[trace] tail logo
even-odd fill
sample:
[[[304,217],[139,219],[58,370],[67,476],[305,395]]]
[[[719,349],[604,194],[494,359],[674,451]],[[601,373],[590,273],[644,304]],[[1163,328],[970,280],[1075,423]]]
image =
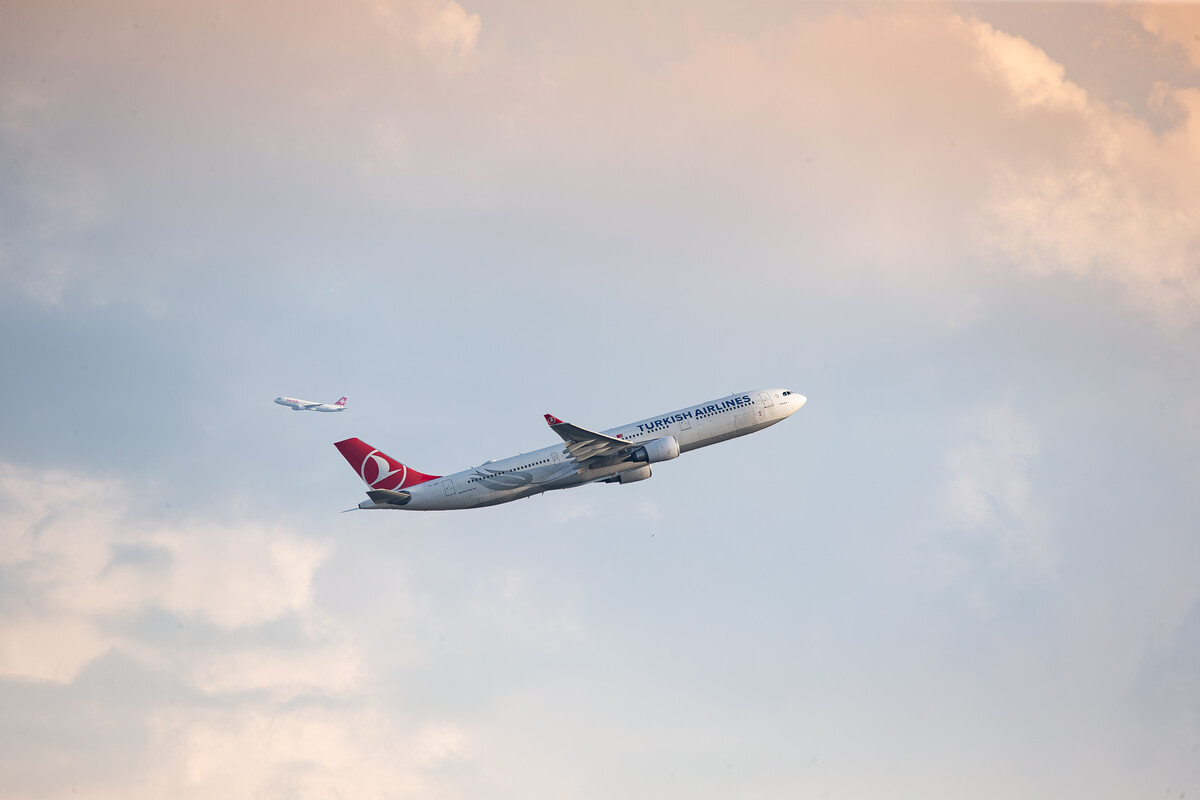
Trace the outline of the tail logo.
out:
[[[407,475],[407,469],[403,464],[396,462],[398,469],[389,471],[391,465],[386,457],[377,450],[372,450],[364,459],[360,467],[360,476],[365,483],[373,488],[391,490],[399,489],[403,486]],[[398,475],[398,479],[392,480]]]

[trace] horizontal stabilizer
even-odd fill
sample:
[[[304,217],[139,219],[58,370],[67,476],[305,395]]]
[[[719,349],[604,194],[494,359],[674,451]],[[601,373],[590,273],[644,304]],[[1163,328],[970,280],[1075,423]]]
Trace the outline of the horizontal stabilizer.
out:
[[[411,494],[406,491],[374,490],[369,490],[366,493],[371,500],[378,505],[387,505],[402,506],[407,504],[411,499]]]

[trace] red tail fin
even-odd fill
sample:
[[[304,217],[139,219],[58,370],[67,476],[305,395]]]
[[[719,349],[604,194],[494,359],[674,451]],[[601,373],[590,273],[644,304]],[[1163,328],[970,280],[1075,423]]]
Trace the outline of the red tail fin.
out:
[[[338,401],[334,404],[340,406],[345,406],[349,397],[343,396]]]
[[[351,466],[368,486],[374,489],[397,490],[435,479],[441,476],[423,474],[406,466],[357,438],[351,438],[334,444]]]

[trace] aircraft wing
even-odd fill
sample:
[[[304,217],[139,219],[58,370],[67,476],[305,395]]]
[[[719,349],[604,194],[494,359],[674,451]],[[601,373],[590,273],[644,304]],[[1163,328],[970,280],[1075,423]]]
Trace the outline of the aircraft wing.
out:
[[[626,455],[632,447],[631,443],[625,440],[589,430],[563,421],[547,413],[544,417],[550,426],[566,443],[566,450],[571,459],[582,466],[586,462],[612,459]]]

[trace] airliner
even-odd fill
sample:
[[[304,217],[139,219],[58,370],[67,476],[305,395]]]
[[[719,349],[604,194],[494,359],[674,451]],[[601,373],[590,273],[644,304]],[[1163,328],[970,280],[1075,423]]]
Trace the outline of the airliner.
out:
[[[674,459],[683,453],[759,431],[790,417],[806,403],[806,396],[784,389],[766,389],[734,394],[598,433],[545,414],[546,421],[563,443],[443,476],[421,473],[355,437],[334,443],[337,449],[369,488],[358,509],[429,510],[452,510],[493,506],[553,490],[570,488],[596,482],[627,484],[651,478],[651,464]]]
[[[302,400],[289,397],[283,396],[275,399],[275,403],[291,407],[295,411],[299,411],[308,410],[322,412],[340,412],[346,410],[347,397],[344,396],[334,403],[324,403]]]

